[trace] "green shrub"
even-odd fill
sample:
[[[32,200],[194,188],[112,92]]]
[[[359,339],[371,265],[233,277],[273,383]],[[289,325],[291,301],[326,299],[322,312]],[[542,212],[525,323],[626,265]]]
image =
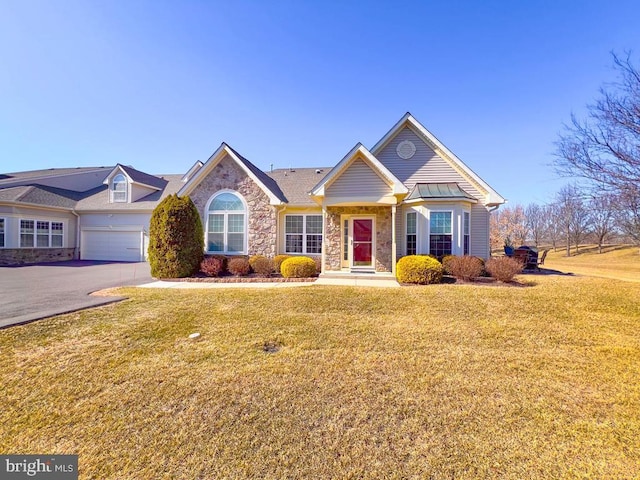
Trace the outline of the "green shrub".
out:
[[[233,275],[237,276],[241,276],[248,275],[251,269],[248,259],[243,257],[236,257],[229,260],[227,266],[228,271]]]
[[[453,274],[450,268],[450,263],[456,259],[457,258],[459,258],[455,255],[444,255],[441,262],[444,270],[444,273],[448,275],[453,275]]]
[[[199,214],[195,206],[189,197],[179,197],[175,194],[167,197],[154,209],[150,222],[150,236],[148,254],[152,277],[160,278],[177,278],[190,276],[197,272],[204,255],[204,234]]]
[[[207,257],[201,262],[200,269],[201,272],[208,276],[215,277],[219,276],[224,270],[224,263],[222,259],[214,257]]]
[[[277,273],[281,273],[281,266],[282,262],[287,259],[293,257],[290,255],[286,255],[282,254],[280,255],[276,255],[273,260],[274,266],[274,271]]]
[[[461,279],[467,281],[473,280],[482,275],[484,268],[484,264],[481,258],[466,255],[464,256],[452,256],[446,257],[442,260],[447,260],[447,266],[443,265],[443,266],[448,273],[458,279]]]
[[[404,283],[429,284],[438,283],[442,280],[443,272],[442,264],[435,259],[428,256],[413,255],[403,257],[398,261],[396,271],[397,278],[399,282]]]
[[[288,278],[302,278],[311,277],[316,275],[316,264],[312,258],[300,256],[302,257],[291,257],[283,261],[280,267],[283,277]]]
[[[267,277],[272,274],[274,269],[272,260],[266,257],[262,256],[256,256],[260,258],[254,258],[253,264],[251,264],[251,258],[249,261],[254,272],[261,276]]]
[[[516,275],[522,272],[523,268],[523,264],[514,258],[503,256],[505,257],[490,258],[485,265],[486,271],[495,279],[502,282],[511,282]]]

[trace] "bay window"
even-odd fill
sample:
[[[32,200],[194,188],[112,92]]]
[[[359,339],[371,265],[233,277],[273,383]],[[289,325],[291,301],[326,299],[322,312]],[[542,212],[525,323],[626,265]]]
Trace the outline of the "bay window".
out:
[[[448,211],[444,212],[434,212],[432,211],[430,215],[430,249],[429,253],[438,257],[452,254],[452,212]]]
[[[417,212],[408,212],[406,216],[406,255],[415,255],[417,252]]]
[[[463,255],[469,255],[470,251],[470,213],[464,211],[463,216]]]

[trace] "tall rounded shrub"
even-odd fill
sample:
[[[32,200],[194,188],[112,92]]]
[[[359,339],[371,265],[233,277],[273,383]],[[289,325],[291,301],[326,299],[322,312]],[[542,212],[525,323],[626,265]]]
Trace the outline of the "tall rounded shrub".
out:
[[[177,278],[190,276],[197,272],[204,256],[204,237],[202,225],[197,209],[188,196],[180,197],[175,194],[167,197],[154,209],[150,222],[150,236],[148,254],[152,277],[161,278]]]
[[[440,283],[443,275],[443,265],[437,260],[428,256],[416,255],[410,255],[401,258],[396,265],[396,275],[399,282],[404,283],[429,284]]]

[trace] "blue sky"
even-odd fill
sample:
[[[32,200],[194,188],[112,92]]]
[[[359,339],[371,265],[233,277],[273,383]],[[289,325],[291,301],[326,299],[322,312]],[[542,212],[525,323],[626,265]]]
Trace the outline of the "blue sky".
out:
[[[234,1],[70,1],[0,0],[0,170],[6,172],[58,167],[126,164],[150,173],[184,173],[197,160],[205,160],[224,140],[262,169],[334,165],[359,141],[371,148],[407,110],[511,203],[545,203],[564,183],[549,166],[558,132],[572,111],[581,116],[603,83],[615,79],[610,52],[631,50],[640,65],[640,3],[633,1],[470,1],[466,2]]]

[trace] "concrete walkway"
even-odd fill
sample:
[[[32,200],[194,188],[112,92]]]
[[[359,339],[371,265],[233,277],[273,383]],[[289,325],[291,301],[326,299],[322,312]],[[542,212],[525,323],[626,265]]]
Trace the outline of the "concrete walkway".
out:
[[[137,286],[140,288],[161,288],[182,289],[215,288],[219,289],[223,288],[256,288],[260,289],[269,288],[284,288],[303,287],[315,285],[346,286],[377,287],[394,288],[400,286],[397,281],[393,278],[376,279],[351,277],[347,278],[321,277],[314,282],[280,282],[232,283],[200,282],[183,282],[157,281]]]
[[[257,282],[253,283],[249,282],[245,283],[189,282],[181,282],[163,281],[162,280],[137,286],[140,288],[154,288],[177,289],[208,289],[241,288],[286,288],[310,286],[315,284],[315,282]]]

